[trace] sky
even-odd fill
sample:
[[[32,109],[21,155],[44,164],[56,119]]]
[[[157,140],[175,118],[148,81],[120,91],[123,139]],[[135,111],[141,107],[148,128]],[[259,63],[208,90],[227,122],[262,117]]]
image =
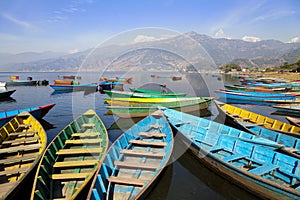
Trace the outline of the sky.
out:
[[[300,42],[300,0],[294,0],[180,0],[49,0],[1,0],[0,5],[0,53],[42,52],[49,51],[73,53],[95,47],[104,42],[110,40],[125,33],[152,27],[174,33],[182,34],[191,31],[217,38],[240,39],[253,42],[269,39],[273,39],[285,42]],[[140,36],[135,34],[136,38],[124,39],[123,43],[136,41],[153,40],[158,36],[145,30]]]

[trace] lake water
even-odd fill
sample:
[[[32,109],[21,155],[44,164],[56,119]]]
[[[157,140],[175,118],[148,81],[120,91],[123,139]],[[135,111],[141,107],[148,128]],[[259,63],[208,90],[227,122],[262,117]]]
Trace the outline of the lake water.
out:
[[[19,86],[17,87],[7,87],[8,90],[16,89],[16,93],[12,94],[12,99],[4,101],[0,101],[0,112],[24,108],[44,105],[52,103],[56,104],[41,121],[47,132],[49,142],[68,124],[78,116],[89,109],[94,109],[101,118],[108,130],[110,140],[112,141],[118,137],[121,133],[136,122],[132,120],[123,120],[111,115],[105,115],[106,110],[103,98],[108,96],[99,92],[87,93],[83,92],[59,93],[55,93],[50,86]],[[207,168],[199,163],[199,161],[183,149],[182,149],[180,143],[176,145],[174,153],[173,162],[168,167],[156,186],[146,199],[150,199],[217,199],[254,199],[254,197],[226,180],[216,175]],[[224,87],[224,84],[234,83],[238,83],[238,79],[233,79],[229,76],[217,77],[210,74],[182,74],[178,73],[170,75],[181,76],[183,80],[172,81],[169,73],[149,73],[151,72],[121,74],[116,72],[98,73],[93,72],[85,73],[68,73],[64,72],[42,73],[21,73],[0,73],[0,81],[8,81],[9,75],[17,75],[22,79],[26,79],[29,75],[35,80],[48,80],[50,84],[61,75],[73,75],[81,77],[79,83],[86,83],[97,82],[101,76],[112,77],[120,76],[133,77],[133,82],[129,85],[124,85],[124,90],[129,90],[129,87],[138,87],[159,88],[158,84],[165,84],[170,90],[178,92],[185,92],[189,95],[198,96],[215,96],[214,90]],[[247,109],[261,114],[270,115],[275,109],[265,106],[243,105],[237,105]],[[213,103],[207,111],[198,114],[208,119],[217,120],[218,112]],[[272,117],[280,120],[285,121],[283,116],[272,115]],[[151,78],[151,74],[160,76],[162,78]]]

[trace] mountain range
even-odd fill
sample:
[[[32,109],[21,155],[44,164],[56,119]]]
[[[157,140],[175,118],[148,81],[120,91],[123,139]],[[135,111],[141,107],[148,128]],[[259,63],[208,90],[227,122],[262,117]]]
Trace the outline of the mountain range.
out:
[[[300,43],[285,43],[275,40],[264,40],[256,42],[248,42],[236,39],[214,38],[194,32],[189,32],[171,38],[153,41],[118,45],[110,45],[87,50],[72,54],[64,54],[60,52],[49,52],[37,53],[29,52],[15,55],[9,54],[0,54],[0,66],[2,71],[94,71],[105,70],[109,71],[148,70],[170,70],[175,69],[179,71],[208,70],[213,70],[223,65],[233,62],[240,64],[243,67],[269,67],[278,66],[286,62],[293,63],[300,57]]]

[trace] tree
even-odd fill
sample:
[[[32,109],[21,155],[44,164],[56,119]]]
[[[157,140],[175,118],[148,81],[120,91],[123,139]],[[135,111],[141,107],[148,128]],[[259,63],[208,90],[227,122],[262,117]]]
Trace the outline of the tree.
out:
[[[230,71],[232,71],[232,69],[235,69],[237,71],[241,71],[241,67],[237,64],[233,63],[228,63],[230,64],[225,65],[220,68],[222,70],[226,73]]]

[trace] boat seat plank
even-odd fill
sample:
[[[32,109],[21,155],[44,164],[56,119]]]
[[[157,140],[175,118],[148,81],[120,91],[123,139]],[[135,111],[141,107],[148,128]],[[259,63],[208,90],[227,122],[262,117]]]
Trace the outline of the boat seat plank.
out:
[[[55,153],[58,155],[70,155],[75,154],[73,155],[80,154],[85,154],[100,153],[102,150],[102,148],[80,148],[76,149],[62,149]]]
[[[160,167],[160,164],[152,164],[136,162],[127,162],[119,161],[115,161],[114,164],[115,166],[122,167],[133,168],[135,169],[154,170]]]
[[[66,180],[79,179],[83,179],[87,178],[90,174],[91,173],[70,173],[66,174],[52,174],[51,177],[53,180]]]
[[[40,148],[43,145],[39,143],[37,144],[25,145],[13,147],[5,148],[1,148],[0,150],[0,154],[11,153],[26,151],[36,150]]]
[[[77,160],[73,161],[69,161],[57,162],[52,166],[55,168],[72,167],[88,166],[92,166],[98,163],[98,160]]]
[[[269,163],[263,165],[250,170],[247,172],[251,172],[252,173],[260,176],[276,169],[280,167],[279,166]]]
[[[163,133],[159,133],[147,132],[141,132],[140,131],[139,136],[146,137],[155,137],[162,138],[160,137],[165,137],[167,136]]]
[[[106,179],[110,182],[111,182],[119,184],[122,184],[136,186],[143,186],[145,181],[146,180],[141,180],[133,178],[124,178],[120,177],[110,176],[110,177]]]
[[[34,136],[32,135],[37,134],[37,131],[30,131],[26,132],[17,132],[11,133],[8,135],[9,137],[20,136]]]
[[[31,124],[19,124],[18,128],[30,128],[31,126]]]
[[[24,143],[29,142],[36,141],[40,139],[40,137],[29,137],[22,139],[10,140],[6,140],[2,142],[2,144],[6,144],[19,143]]]
[[[82,124],[81,127],[86,128],[91,128],[95,127],[95,124],[91,123],[85,123],[87,124]]]
[[[124,149],[120,152],[123,154],[130,155],[142,156],[149,157],[147,156],[152,157],[163,157],[165,156],[165,152],[153,152],[149,151],[137,150]]]
[[[151,124],[150,127],[151,128],[157,129],[161,129],[163,127],[160,125]]]
[[[236,154],[234,155],[233,155],[223,158],[223,161],[228,162],[241,159],[247,157],[244,155],[240,154]]]
[[[14,181],[6,183],[1,183],[0,186],[1,186],[0,189],[0,194],[5,194],[6,192],[10,190],[10,188],[11,188],[19,183],[19,181]],[[1,198],[1,195],[0,196]]]
[[[151,146],[159,146],[163,147],[167,146],[167,142],[152,142],[140,140],[130,140],[129,143],[138,145]]]
[[[239,117],[239,115],[237,114],[228,114],[231,115],[233,117]]]
[[[5,158],[0,160],[0,164],[10,164],[22,162],[27,161],[32,161],[36,159],[37,155],[38,154],[33,154],[35,155],[28,155],[19,157],[9,158],[5,159]]]
[[[88,144],[101,143],[102,141],[103,140],[99,138],[97,139],[83,139],[71,140],[67,140],[66,139],[65,144]]]
[[[72,137],[90,137],[99,136],[100,134],[100,132],[88,132],[84,133],[74,133],[73,132]]]
[[[20,168],[15,168],[7,170],[1,171],[0,172],[0,176],[10,175],[14,174],[18,174],[18,173],[20,174],[25,172],[28,171],[29,167],[24,167]]]

